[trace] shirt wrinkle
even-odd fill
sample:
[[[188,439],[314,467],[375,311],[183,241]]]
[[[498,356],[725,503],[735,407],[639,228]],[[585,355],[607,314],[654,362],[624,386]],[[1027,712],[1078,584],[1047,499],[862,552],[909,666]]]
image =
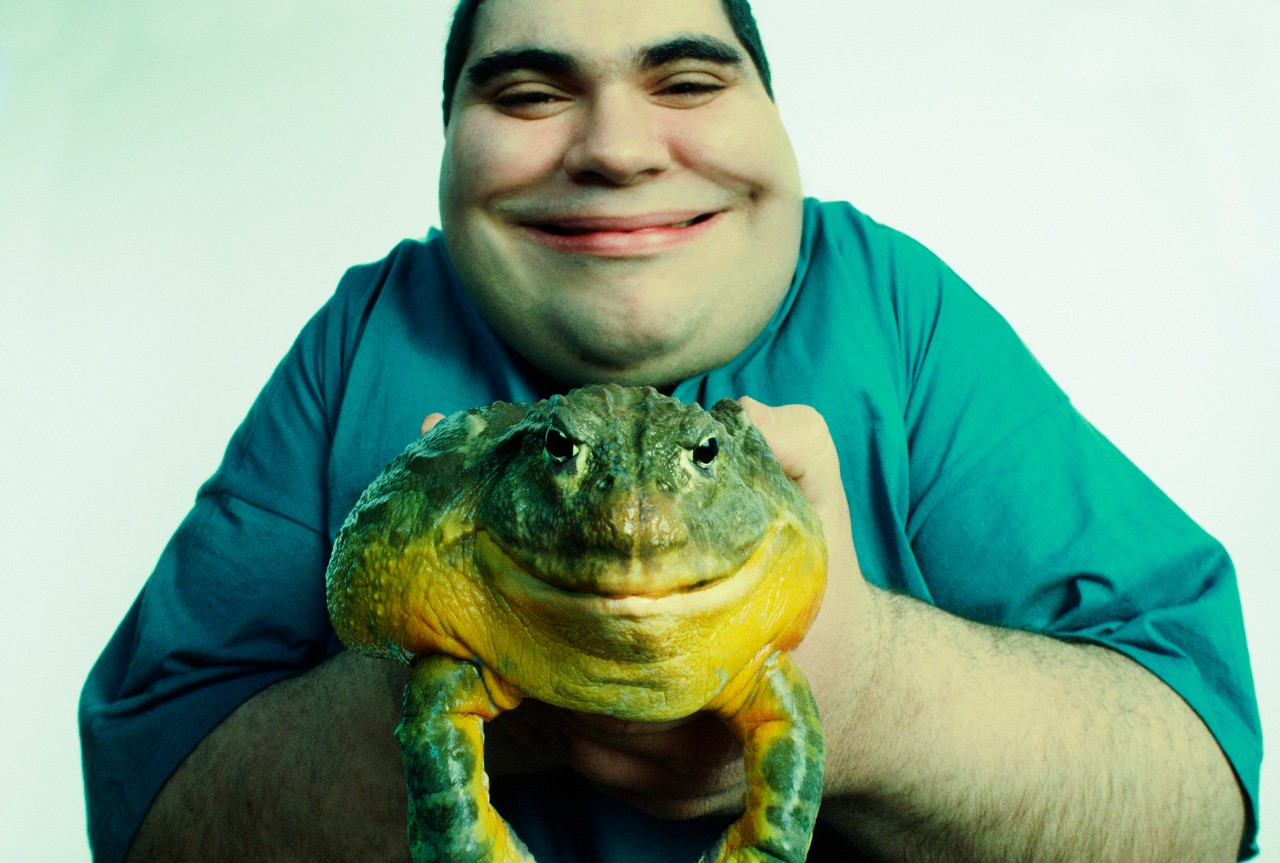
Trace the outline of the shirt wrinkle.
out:
[[[217,488],[203,491],[201,495],[212,503],[216,501],[223,506],[228,501],[238,502],[286,523],[300,528],[312,534],[328,545],[329,539],[323,527],[314,526],[280,509],[250,499],[245,495],[227,488]]]
[[[1059,412],[1065,407],[1069,407],[1070,403],[1064,396],[1058,401],[1048,405],[1014,426],[1003,436],[996,438],[963,468],[937,490],[930,493],[933,502],[926,506],[916,507],[908,517],[908,524],[915,522],[915,528],[908,528],[908,537],[912,542],[924,528],[931,515],[963,485],[965,480],[976,472],[982,465],[1005,447],[1009,441],[1016,437],[1029,427],[1041,421],[1051,414]]]

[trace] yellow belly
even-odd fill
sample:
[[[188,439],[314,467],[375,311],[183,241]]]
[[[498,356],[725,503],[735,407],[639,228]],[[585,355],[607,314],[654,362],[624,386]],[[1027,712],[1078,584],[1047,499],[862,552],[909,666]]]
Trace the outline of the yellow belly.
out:
[[[556,589],[518,568],[485,533],[442,530],[388,557],[368,549],[344,616],[355,624],[338,633],[345,641],[373,653],[407,657],[441,653],[479,663],[491,691],[513,704],[525,695],[571,709],[646,721],[675,719],[706,709],[731,713],[765,657],[798,644],[817,610],[825,582],[826,557],[821,543],[811,541],[798,521],[778,524],[736,572],[703,588],[665,595],[611,598]]]

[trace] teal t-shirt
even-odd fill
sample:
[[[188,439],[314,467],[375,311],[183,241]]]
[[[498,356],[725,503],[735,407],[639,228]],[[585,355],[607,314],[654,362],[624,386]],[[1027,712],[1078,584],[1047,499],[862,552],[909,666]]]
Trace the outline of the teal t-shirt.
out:
[[[1226,553],[1078,414],[1004,321],[948,268],[922,246],[844,204],[807,200],[800,261],[790,290],[764,332],[733,362],[677,385],[674,396],[705,404],[747,394],[767,403],[808,403],[823,413],[838,447],[860,563],[871,583],[906,593],[972,620],[1106,645],[1130,655],[1172,686],[1205,720],[1237,771],[1252,805],[1247,854],[1255,829],[1261,735],[1233,569]],[[415,437],[424,416],[493,402],[538,400],[558,390],[499,341],[461,290],[438,233],[425,240],[400,243],[384,261],[351,269],[278,366],[92,672],[81,697],[81,724],[90,834],[98,860],[119,861],[148,804],[176,765],[215,724],[256,691],[315,666],[340,649],[327,618],[323,579],[332,538],[364,486]],[[554,794],[525,779],[496,785],[494,798],[543,863],[596,859],[622,862],[696,858],[722,822],[660,823],[560,780]]]

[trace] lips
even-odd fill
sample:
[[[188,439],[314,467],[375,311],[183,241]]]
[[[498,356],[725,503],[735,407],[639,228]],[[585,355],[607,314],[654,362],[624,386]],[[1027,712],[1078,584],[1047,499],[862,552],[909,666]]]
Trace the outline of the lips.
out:
[[[722,213],[718,211],[674,211],[631,215],[571,216],[522,223],[521,227],[532,237],[544,245],[563,253],[593,255],[607,257],[623,257],[654,252],[694,239],[711,226]]]
[[[715,214],[709,212],[694,215],[686,218],[674,219],[672,214],[655,214],[627,217],[572,218],[532,224],[530,227],[560,236],[577,236],[593,233],[628,233],[659,229],[681,229],[691,227],[712,218]]]

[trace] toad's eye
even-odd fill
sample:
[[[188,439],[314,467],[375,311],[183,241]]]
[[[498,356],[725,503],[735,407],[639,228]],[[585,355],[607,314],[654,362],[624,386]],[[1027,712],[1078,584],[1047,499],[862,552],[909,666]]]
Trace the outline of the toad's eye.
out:
[[[706,438],[693,449],[692,454],[694,463],[703,468],[709,467],[718,454],[719,448],[717,439],[713,434]]]
[[[550,460],[556,464],[564,464],[577,455],[580,446],[571,439],[555,426],[549,426],[544,439],[544,448]]]

